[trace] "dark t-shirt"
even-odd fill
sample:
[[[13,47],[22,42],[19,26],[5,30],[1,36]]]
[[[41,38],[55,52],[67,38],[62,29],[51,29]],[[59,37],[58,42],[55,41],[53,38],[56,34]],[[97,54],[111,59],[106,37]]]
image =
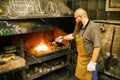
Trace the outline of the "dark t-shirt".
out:
[[[100,28],[99,28],[97,23],[95,23],[92,21],[90,21],[87,26],[86,29],[84,28],[80,29],[79,33],[78,34],[79,37],[83,34],[84,41],[85,47],[88,53],[88,54],[92,54],[93,52],[94,47],[100,47],[101,45],[101,33]],[[72,35],[75,37],[75,34]],[[85,32],[83,31],[85,30]],[[83,33],[84,32],[84,35]]]

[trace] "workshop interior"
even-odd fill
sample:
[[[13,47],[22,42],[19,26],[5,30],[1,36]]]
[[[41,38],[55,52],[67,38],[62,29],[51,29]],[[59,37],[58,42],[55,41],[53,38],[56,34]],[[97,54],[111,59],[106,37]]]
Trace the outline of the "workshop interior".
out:
[[[101,35],[102,39],[101,49],[100,53],[99,60],[98,76],[99,80],[120,80],[120,35],[119,37],[120,31],[120,1],[118,0],[0,0],[0,80],[75,80],[75,71],[77,60],[77,55],[76,44],[74,40],[69,41],[65,40],[60,43],[55,42],[55,39],[59,36],[64,36],[68,34],[73,32],[74,30],[75,25],[74,12],[77,8],[84,8],[88,13],[89,18],[93,21],[98,24],[101,31]]]

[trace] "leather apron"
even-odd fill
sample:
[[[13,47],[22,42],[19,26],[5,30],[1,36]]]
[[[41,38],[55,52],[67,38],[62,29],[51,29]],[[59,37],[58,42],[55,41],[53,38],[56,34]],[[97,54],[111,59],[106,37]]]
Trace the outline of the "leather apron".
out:
[[[91,56],[89,56],[86,50],[84,43],[83,34],[79,39],[77,34],[75,37],[77,49],[78,53],[77,62],[75,75],[78,79],[83,80],[92,80],[92,72],[87,70],[87,66],[91,59]],[[83,33],[84,35],[85,30]],[[88,21],[88,23],[89,23],[89,22]],[[86,26],[87,26],[87,25],[86,24]]]

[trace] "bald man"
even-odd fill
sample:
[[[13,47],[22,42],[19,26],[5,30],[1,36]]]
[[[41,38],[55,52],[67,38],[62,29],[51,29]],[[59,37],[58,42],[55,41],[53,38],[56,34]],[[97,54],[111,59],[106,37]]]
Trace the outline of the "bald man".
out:
[[[71,40],[75,39],[76,43],[77,51],[78,52],[77,61],[75,76],[76,76],[78,80],[98,80],[97,74],[94,75],[97,71],[96,65],[97,67],[97,62],[99,55],[101,47],[100,29],[99,28],[97,24],[92,21],[89,20],[86,10],[83,9],[83,8],[79,8],[75,11],[74,16],[76,23],[76,25],[73,33],[69,34],[65,36],[60,36],[55,39],[56,42],[61,42],[63,40]]]

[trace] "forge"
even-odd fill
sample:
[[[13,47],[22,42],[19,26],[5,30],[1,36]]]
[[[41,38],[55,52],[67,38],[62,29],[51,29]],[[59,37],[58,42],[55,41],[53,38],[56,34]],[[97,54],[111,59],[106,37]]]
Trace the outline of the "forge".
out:
[[[0,5],[1,3],[0,9],[5,11],[2,11],[4,12],[0,14],[0,55],[11,54],[15,54],[15,56],[18,56],[24,60],[25,66],[24,64],[24,69],[18,68],[20,71],[24,71],[22,75],[18,70],[15,74],[16,68],[9,70],[9,68],[5,68],[8,69],[4,71],[8,71],[0,75],[0,80],[26,80],[25,78],[27,77],[27,80],[31,80],[35,79],[41,76],[61,68],[66,67],[69,65],[70,53],[71,52],[70,47],[70,42],[68,41],[62,41],[62,43],[57,43],[53,41],[59,36],[63,36],[72,32],[74,28],[73,11],[70,9],[62,2],[58,0],[9,0],[0,0]],[[13,75],[14,76],[7,75],[7,73],[9,73]],[[10,63],[16,59],[12,59],[10,60],[11,62]],[[22,61],[17,64],[21,65]],[[9,77],[4,77],[7,76]],[[21,76],[23,77],[18,77]]]
[[[25,34],[22,36],[23,38],[24,51],[28,54],[34,55],[35,56],[39,56],[53,52],[61,49],[65,49],[64,48],[69,46],[69,42],[67,41],[63,41],[62,43],[58,43],[54,42],[55,38],[56,38],[61,35],[65,35],[68,34],[59,29],[54,29],[56,30],[46,31],[37,32],[26,34]],[[20,39],[19,36],[14,36],[11,41],[12,41],[12,43],[18,46],[19,46],[20,42],[19,44]]]

